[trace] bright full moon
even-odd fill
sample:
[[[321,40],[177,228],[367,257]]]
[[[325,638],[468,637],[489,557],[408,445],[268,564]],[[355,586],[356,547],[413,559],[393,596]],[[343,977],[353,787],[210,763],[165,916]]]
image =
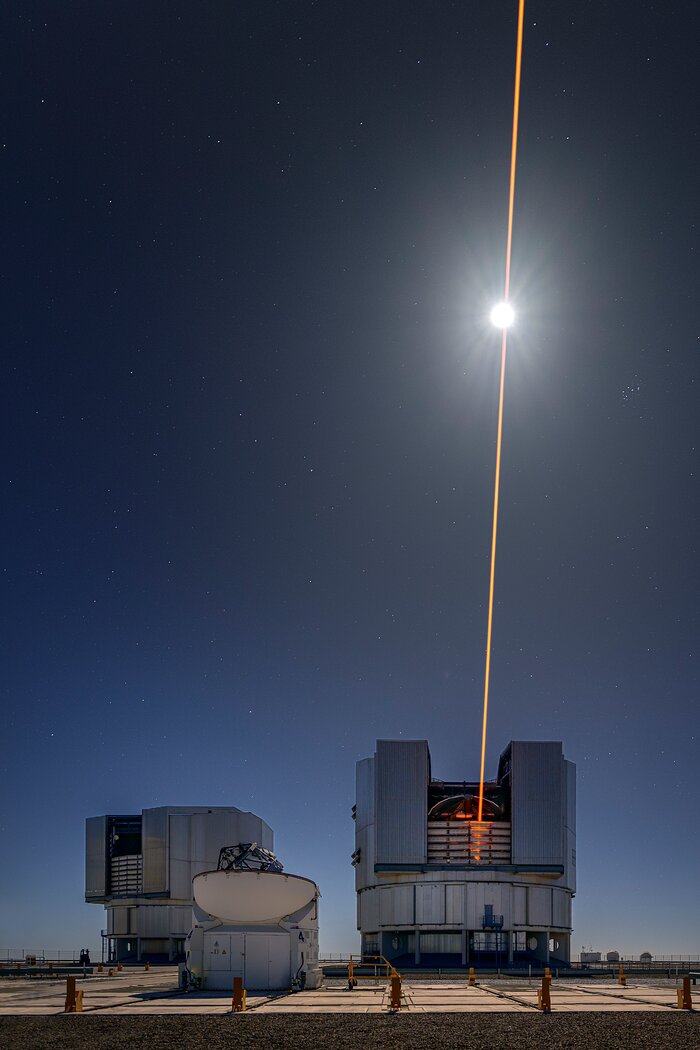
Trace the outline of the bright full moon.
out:
[[[500,329],[504,329],[509,327],[513,324],[515,317],[512,307],[506,302],[502,302],[495,305],[490,312],[490,319],[493,325]]]

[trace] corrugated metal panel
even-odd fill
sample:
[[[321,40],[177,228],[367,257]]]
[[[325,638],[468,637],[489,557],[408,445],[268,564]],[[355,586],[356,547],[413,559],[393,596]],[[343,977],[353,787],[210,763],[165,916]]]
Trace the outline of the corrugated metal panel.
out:
[[[356,765],[356,802],[355,825],[355,849],[360,851],[360,859],[355,868],[355,883],[357,891],[375,882],[374,868],[375,847],[375,761],[373,757],[359,761]]]
[[[512,858],[514,864],[564,864],[563,851],[562,810],[564,791],[564,764],[561,742],[534,742],[512,741]]]
[[[375,757],[370,757],[356,762],[356,828],[361,829],[375,822]]]
[[[85,901],[104,901],[106,893],[106,854],[107,816],[86,818],[85,826],[86,836],[85,873]]]
[[[427,741],[394,741],[378,740],[376,756],[376,862],[381,864],[390,863],[427,863],[427,798],[430,773],[430,760]]]
[[[358,898],[361,903],[361,929],[365,932],[373,932],[378,930],[379,926],[379,908],[380,890],[376,889],[370,889],[362,892]]]
[[[462,935],[459,933],[435,932],[420,932],[420,949],[422,954],[461,954],[462,948]]]
[[[528,925],[549,927],[552,923],[551,905],[552,899],[552,890],[548,887],[528,887]]]
[[[185,906],[169,906],[170,918],[170,933],[174,936],[186,936],[192,927],[193,923],[192,908]]]
[[[168,889],[167,843],[168,833],[168,810],[166,806],[143,810],[142,838],[143,848],[143,887],[144,893],[166,893]]]
[[[110,909],[111,917],[112,921],[111,926],[111,932],[115,935],[125,935],[130,932],[128,929],[128,907],[118,906]]]
[[[576,892],[576,765],[565,759],[566,789],[565,862],[564,883],[572,892]]]
[[[571,928],[571,899],[568,891],[553,888],[552,915],[552,925],[557,927]]]
[[[243,842],[272,843],[272,830],[262,819],[253,814],[232,808],[228,809],[198,810],[191,815],[190,835],[192,866],[191,873],[192,877],[199,872],[215,869],[218,863],[219,853],[222,848]]]
[[[190,833],[190,815],[178,813],[170,813],[169,818],[169,857],[170,877],[169,882],[171,898],[188,900],[192,900],[192,884]]]
[[[148,937],[165,938],[171,935],[170,907],[166,906],[140,906],[138,910],[138,934],[142,937]]]
[[[441,925],[445,923],[445,884],[433,883],[416,884],[415,891],[415,920],[417,924],[426,925]]]
[[[233,816],[237,818],[235,823],[238,831],[238,838],[221,844],[218,848],[238,842],[256,842],[264,848],[274,850],[274,840],[273,831],[267,823],[253,813],[236,811],[228,815],[229,826],[233,826]]]
[[[466,887],[462,884],[447,884],[445,887],[445,920],[446,924],[454,926],[464,927],[466,922]]]
[[[377,882],[374,872],[374,825],[369,825],[361,829],[357,830],[355,840],[355,849],[359,851],[359,862],[355,867],[356,890],[360,890]]]
[[[527,887],[523,886],[513,886],[512,895],[512,926],[523,925],[527,924]]]
[[[380,900],[380,923],[382,927],[415,924],[414,888],[412,884],[389,887],[383,887],[379,890]]]

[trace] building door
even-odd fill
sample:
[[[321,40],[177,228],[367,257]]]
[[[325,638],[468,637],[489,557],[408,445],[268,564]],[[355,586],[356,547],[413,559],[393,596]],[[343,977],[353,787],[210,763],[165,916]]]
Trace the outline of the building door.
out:
[[[285,934],[245,934],[245,984],[248,989],[270,990],[275,989],[288,989],[291,984],[289,950],[289,936]]]

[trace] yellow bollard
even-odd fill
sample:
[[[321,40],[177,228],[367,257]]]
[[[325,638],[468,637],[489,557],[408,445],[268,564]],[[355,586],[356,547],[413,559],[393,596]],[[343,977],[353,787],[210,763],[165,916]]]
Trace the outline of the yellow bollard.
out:
[[[121,962],[119,962],[117,966],[117,969],[120,973],[123,969],[123,966]]]
[[[150,969],[150,963],[148,962],[146,962],[144,968],[144,969],[147,973]]]
[[[541,988],[538,992],[538,1008],[543,1012],[551,1012],[551,998],[550,994],[551,976],[544,975],[542,979],[542,983]]]
[[[469,971],[469,986],[476,986],[477,983],[475,973],[475,968],[470,966]]]
[[[348,963],[348,990],[352,991],[357,985],[357,980],[354,976],[354,963],[351,958]]]
[[[83,990],[76,990],[76,978],[73,974],[67,977],[66,994],[64,1009],[64,1013],[75,1013],[82,1012],[83,1008]]]
[[[547,977],[551,977],[551,973],[549,965],[545,967],[544,976]]]
[[[234,977],[233,982],[233,991],[232,1012],[242,1012],[247,1010],[247,993],[243,986],[243,979],[240,977]]]
[[[98,973],[102,973],[104,972],[104,968],[103,964],[99,963],[97,967],[97,971]]]
[[[111,966],[108,971],[108,975],[109,977],[113,977],[115,972],[113,968]]]
[[[618,976],[618,983],[622,986],[626,986],[626,975],[623,967],[620,965]]]
[[[402,980],[400,974],[394,971],[390,980],[390,1005],[389,1009],[392,1011],[396,1011],[401,1008],[402,988]]]
[[[683,978],[683,983],[682,988],[677,988],[678,1009],[693,1010],[691,988],[691,978],[687,976]]]

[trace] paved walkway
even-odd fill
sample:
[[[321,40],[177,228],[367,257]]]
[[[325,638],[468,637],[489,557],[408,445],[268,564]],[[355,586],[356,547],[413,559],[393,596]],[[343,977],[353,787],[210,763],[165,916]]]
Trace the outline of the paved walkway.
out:
[[[148,972],[132,969],[109,976],[105,973],[78,980],[77,987],[84,991],[84,1014],[133,1015],[222,1015],[231,1013],[231,993],[210,991],[184,993],[175,987],[173,968],[155,968]],[[402,1013],[536,1013],[539,982],[492,980],[470,987],[466,981],[407,981],[403,985]],[[620,1012],[631,1011],[660,1012],[677,1011],[676,984],[672,981],[630,983],[625,987],[611,983],[552,981],[551,996],[553,1012]],[[350,993],[344,985],[332,983],[318,990],[282,994],[248,992],[248,1014],[386,1014],[389,1010],[389,987],[384,982],[361,984]],[[0,982],[0,1016],[44,1016],[64,1013],[65,979],[35,978],[8,978]],[[700,1009],[700,994],[696,994],[696,1004]]]

